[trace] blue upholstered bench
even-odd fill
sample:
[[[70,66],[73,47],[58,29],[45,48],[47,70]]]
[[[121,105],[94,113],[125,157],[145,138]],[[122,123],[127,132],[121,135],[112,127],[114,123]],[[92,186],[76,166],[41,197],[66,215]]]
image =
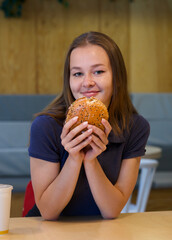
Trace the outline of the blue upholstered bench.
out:
[[[132,94],[132,101],[139,113],[143,115],[147,119],[150,124],[151,129],[150,134],[148,141],[149,145],[157,146],[162,148],[162,155],[160,159],[158,159],[159,163],[155,177],[154,183],[161,187],[172,187],[172,93],[153,93],[155,94],[150,93],[144,94],[136,93],[138,94]]]
[[[55,95],[0,95],[0,183],[5,183],[14,185],[14,191],[24,191],[28,181],[30,180],[30,169],[28,152],[29,136],[30,127],[32,119],[34,114],[40,111],[49,103],[55,98]]]

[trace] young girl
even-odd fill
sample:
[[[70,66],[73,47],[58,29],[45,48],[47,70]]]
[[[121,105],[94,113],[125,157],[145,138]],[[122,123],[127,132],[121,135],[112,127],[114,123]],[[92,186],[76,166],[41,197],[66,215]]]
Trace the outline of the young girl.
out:
[[[149,134],[149,125],[147,121],[137,113],[131,102],[127,89],[127,77],[125,65],[120,50],[113,40],[104,34],[96,32],[89,32],[81,35],[74,40],[69,49],[67,55],[64,68],[64,85],[62,94],[53,101],[43,112],[39,113],[32,124],[31,130],[29,151],[31,167],[31,177],[36,204],[29,212],[28,216],[42,215],[43,218],[49,220],[55,220],[61,215],[74,216],[93,215],[100,215],[104,218],[116,218],[121,212],[134,188],[138,175],[140,160],[145,152],[145,147]],[[70,131],[71,126],[78,121],[76,116],[65,124],[66,113],[68,108],[73,101],[84,96],[89,97],[93,96],[99,99],[107,106],[109,113],[109,122],[102,118],[102,123],[105,128],[104,132],[98,128],[85,122],[76,127]],[[88,129],[80,135],[77,134],[86,128]]]

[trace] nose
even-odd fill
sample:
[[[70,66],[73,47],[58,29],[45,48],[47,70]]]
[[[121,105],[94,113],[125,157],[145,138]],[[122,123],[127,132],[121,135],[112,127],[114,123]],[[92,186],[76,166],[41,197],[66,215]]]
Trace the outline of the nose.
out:
[[[91,75],[89,74],[87,75],[85,75],[83,79],[83,86],[87,88],[95,85],[95,83]]]

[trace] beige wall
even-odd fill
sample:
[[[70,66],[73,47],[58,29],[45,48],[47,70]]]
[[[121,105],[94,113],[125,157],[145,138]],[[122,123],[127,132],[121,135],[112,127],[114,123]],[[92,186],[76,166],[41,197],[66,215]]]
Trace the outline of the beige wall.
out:
[[[57,2],[57,0],[27,0],[23,6],[23,14],[22,18],[16,19],[15,18],[9,19],[4,18],[2,10],[0,13],[0,94],[26,94],[43,93],[52,94],[57,93],[61,90],[62,86],[63,64],[68,45],[70,44],[74,37],[83,32],[91,30],[100,31],[110,35],[118,44],[124,56],[128,72],[129,80],[129,90],[132,92],[172,92],[172,76],[171,72],[172,58],[172,0],[94,0],[68,0],[70,6],[66,8]]]

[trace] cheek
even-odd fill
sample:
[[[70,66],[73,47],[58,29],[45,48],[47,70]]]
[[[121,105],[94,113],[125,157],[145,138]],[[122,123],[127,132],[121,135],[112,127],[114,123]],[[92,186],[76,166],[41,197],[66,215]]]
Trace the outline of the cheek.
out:
[[[110,73],[107,77],[105,82],[103,83],[106,85],[104,85],[106,89],[109,89],[107,90],[112,91],[113,87],[113,83],[111,74]]]
[[[111,92],[113,92],[113,87],[114,89],[113,82],[113,78],[111,73],[110,76],[109,87],[111,88]]]
[[[74,79],[70,79],[70,83],[69,81],[70,85],[70,88],[72,93],[75,98],[78,98],[78,95],[77,97],[80,87],[79,81],[78,83],[75,78],[75,81]]]
[[[70,79],[70,87],[72,91],[75,91],[76,87],[76,85],[75,81],[71,78]]]
[[[111,98],[111,97],[113,93],[113,84],[112,77],[110,74],[109,77],[106,82],[106,88],[107,98]]]

